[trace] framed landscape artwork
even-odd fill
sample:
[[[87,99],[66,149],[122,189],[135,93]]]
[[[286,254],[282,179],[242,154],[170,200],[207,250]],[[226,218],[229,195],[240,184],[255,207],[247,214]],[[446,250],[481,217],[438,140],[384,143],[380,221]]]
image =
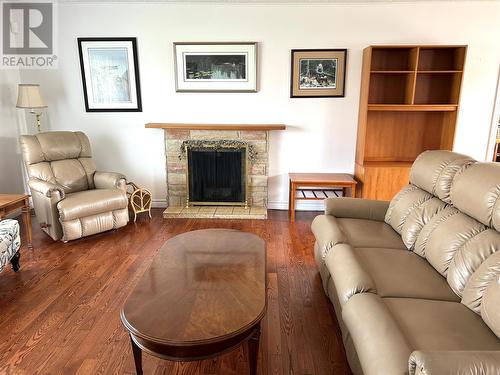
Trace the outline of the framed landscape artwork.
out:
[[[345,89],[345,82],[347,49],[320,49],[316,50],[291,50],[291,82],[290,97],[294,98],[305,97],[344,97]]]
[[[233,43],[227,43],[174,43],[174,50],[176,85],[176,92],[257,92],[257,42]]]
[[[142,112],[136,38],[78,38],[78,44],[83,87],[86,112]]]

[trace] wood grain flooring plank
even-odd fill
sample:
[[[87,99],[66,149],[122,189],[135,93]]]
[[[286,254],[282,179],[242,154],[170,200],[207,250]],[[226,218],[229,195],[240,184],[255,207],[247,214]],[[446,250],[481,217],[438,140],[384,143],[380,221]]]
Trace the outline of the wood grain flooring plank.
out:
[[[310,224],[316,213],[297,212],[296,223],[289,223],[287,211],[270,211],[268,220],[162,219],[161,210],[155,209],[151,222],[142,215],[136,223],[129,223],[126,227],[64,244],[52,240],[38,229],[34,230],[34,251],[22,249],[21,270],[17,274],[6,268],[0,277],[0,375],[49,374],[135,374],[128,335],[119,318],[120,309],[141,276],[151,264],[160,247],[167,239],[186,231],[210,228],[231,228],[255,233],[266,241],[268,253],[267,259],[268,311],[263,320],[258,369],[259,375],[349,374],[340,334],[331,304],[323,292],[313,256],[314,238],[310,230]],[[243,345],[217,358],[186,363],[167,361],[143,354],[144,374],[213,375],[239,375],[248,373],[247,347]]]

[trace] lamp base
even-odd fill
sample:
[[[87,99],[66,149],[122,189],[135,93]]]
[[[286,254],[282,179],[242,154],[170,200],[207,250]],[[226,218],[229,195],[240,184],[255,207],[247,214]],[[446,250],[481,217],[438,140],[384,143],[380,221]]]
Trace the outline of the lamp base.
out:
[[[42,113],[36,112],[33,109],[30,113],[35,115],[36,119],[37,132],[38,131],[40,134],[41,130],[41,120],[40,120]]]

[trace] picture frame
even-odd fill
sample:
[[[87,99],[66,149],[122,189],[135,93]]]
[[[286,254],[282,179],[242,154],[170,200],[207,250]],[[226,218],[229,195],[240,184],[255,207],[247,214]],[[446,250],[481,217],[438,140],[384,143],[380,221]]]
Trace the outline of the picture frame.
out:
[[[84,37],[77,38],[85,106],[86,112],[142,112],[142,105],[138,62],[137,41],[135,37]]]
[[[346,68],[347,56],[347,49],[295,49],[291,51],[291,70],[290,93],[290,98],[315,98],[338,97],[345,97],[345,91]]]
[[[174,52],[176,87],[176,92],[258,92],[258,42],[174,42]]]

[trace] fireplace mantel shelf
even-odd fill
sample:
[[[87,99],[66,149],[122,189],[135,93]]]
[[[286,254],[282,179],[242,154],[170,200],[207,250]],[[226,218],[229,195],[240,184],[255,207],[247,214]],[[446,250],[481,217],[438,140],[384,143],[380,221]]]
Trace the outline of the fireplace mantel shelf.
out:
[[[253,131],[263,131],[282,130],[286,130],[286,125],[282,124],[198,124],[176,123],[149,123],[145,125],[146,128],[167,129],[177,129],[200,130],[230,130]]]

